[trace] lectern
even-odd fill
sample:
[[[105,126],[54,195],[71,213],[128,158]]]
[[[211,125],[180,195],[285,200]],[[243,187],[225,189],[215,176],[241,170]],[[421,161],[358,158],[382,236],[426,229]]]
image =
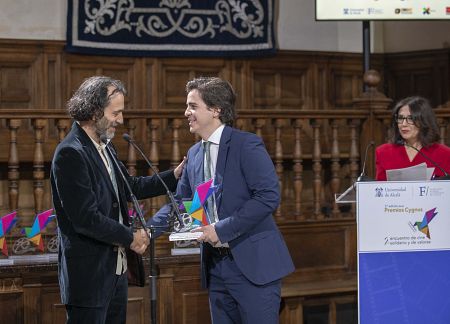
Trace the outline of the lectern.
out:
[[[450,324],[450,181],[400,182],[391,182],[361,182],[356,184],[358,247],[358,303],[360,324],[391,323],[400,324],[423,323]]]

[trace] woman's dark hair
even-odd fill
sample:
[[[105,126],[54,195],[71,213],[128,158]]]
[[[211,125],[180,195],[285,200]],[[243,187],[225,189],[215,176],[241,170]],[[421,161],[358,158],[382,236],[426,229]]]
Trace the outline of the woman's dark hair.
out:
[[[235,117],[235,107],[236,95],[230,83],[217,77],[200,77],[189,81],[186,85],[186,92],[187,94],[193,90],[197,90],[201,98],[209,109],[216,108],[220,109],[219,117],[222,123],[232,127]]]
[[[418,139],[422,146],[426,147],[440,140],[439,130],[435,116],[430,103],[427,99],[419,96],[413,96],[402,99],[398,102],[393,109],[392,121],[393,125],[393,131],[392,142],[399,144],[404,142],[404,141],[399,131],[398,125],[396,121],[399,110],[404,106],[408,106],[415,126],[419,128]]]
[[[104,109],[109,105],[111,97],[115,94],[120,93],[126,96],[126,90],[121,81],[104,76],[94,76],[84,80],[67,104],[67,109],[70,116],[77,121],[84,121],[91,120],[93,116],[97,120],[102,118],[104,114]],[[112,87],[115,89],[108,95],[108,89]]]

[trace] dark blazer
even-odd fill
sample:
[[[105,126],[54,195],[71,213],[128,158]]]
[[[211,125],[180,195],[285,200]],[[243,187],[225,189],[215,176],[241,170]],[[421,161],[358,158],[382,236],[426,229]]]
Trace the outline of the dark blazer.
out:
[[[216,198],[219,222],[215,224],[215,228],[221,242],[227,242],[237,265],[246,278],[255,284],[262,285],[281,278],[295,270],[289,252],[272,216],[279,204],[280,198],[278,178],[271,160],[262,141],[258,136],[226,126],[223,131],[220,142],[216,168],[215,182],[219,187]],[[203,147],[200,141],[190,148],[187,155],[188,159],[182,176],[178,184],[176,194],[177,198],[191,198],[197,185],[203,182]],[[207,265],[210,259],[209,249],[203,243],[201,251],[202,285],[207,288]],[[160,210],[148,223],[160,225],[164,223],[167,207]]]
[[[78,124],[74,123],[71,130],[64,140],[57,147],[53,158],[51,170],[51,181],[53,202],[58,224],[59,248],[59,280],[62,303],[80,306],[98,307],[105,305],[107,297],[111,295],[114,284],[117,256],[117,245],[129,247],[133,239],[132,230],[129,226],[127,200],[129,200],[125,190],[124,183],[117,169],[115,169],[120,198],[118,200],[107,170],[96,148],[89,137]],[[139,199],[165,194],[165,190],[156,177],[130,177],[124,165],[120,163],[122,170],[126,176],[135,196]],[[161,172],[161,177],[173,191],[177,182],[172,171]],[[125,220],[123,225],[119,223],[119,207]]]

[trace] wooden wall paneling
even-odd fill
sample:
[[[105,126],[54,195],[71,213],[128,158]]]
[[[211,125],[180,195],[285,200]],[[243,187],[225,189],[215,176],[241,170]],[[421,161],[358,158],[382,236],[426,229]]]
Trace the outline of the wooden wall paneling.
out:
[[[284,57],[280,55],[284,58],[273,59],[275,58],[253,59],[249,61],[249,69],[248,82],[250,82],[250,87],[249,105],[250,109],[308,109],[312,106],[311,96],[311,75],[309,71],[308,61],[304,60],[287,55]]]
[[[299,225],[288,225],[288,223],[280,225],[283,235],[296,267],[296,274],[293,276],[299,276],[306,280],[311,279],[314,277],[329,276],[356,273],[356,238],[355,234],[356,228],[352,220],[347,220],[334,223],[329,221],[321,222],[316,222],[296,223]]]
[[[30,284],[24,285],[24,323],[29,324],[40,324],[42,315],[40,306],[41,302],[40,290],[41,288],[39,284],[30,285]]]
[[[142,97],[142,106],[139,107],[139,109],[148,110],[155,110],[159,109],[159,103],[160,97],[159,93],[161,92],[163,88],[160,77],[161,65],[161,60],[154,58],[143,58],[142,68],[143,70],[143,83],[140,89]]]
[[[237,98],[236,99],[236,110],[239,111],[243,109],[248,109],[248,102],[249,92],[247,87],[248,83],[246,79],[248,69],[248,65],[246,60],[242,60],[236,59],[238,60],[230,60],[230,71],[231,75],[229,79],[235,90]]]
[[[12,276],[2,276],[0,279],[0,317],[2,323],[21,324],[24,322],[23,316],[23,297],[22,280],[20,277]]]
[[[34,108],[43,107],[43,89],[42,85],[45,80],[42,80],[42,56],[39,49],[35,44],[26,42],[22,48],[16,44],[11,44],[2,48],[0,52],[0,108]]]
[[[361,74],[362,64],[360,61],[361,55],[356,54],[342,53],[342,55],[337,55],[333,53],[323,53],[319,52],[311,57],[311,63],[314,68],[314,93],[315,105],[317,109],[332,109],[338,106],[340,107],[343,105],[342,98],[348,98],[352,92],[353,86],[353,77]],[[338,93],[339,97],[336,97],[337,89],[343,87],[348,91],[344,94]],[[346,86],[340,84],[345,80]]]
[[[186,101],[185,86],[188,80],[192,79],[195,75],[193,69],[195,68],[188,64],[184,65],[183,62],[176,62],[179,64],[172,65],[173,61],[162,60],[162,63],[160,67],[160,72],[158,80],[159,86],[159,90],[157,94],[158,98],[158,105],[151,108],[156,109],[173,109],[180,110],[180,115],[186,107]],[[214,71],[212,74],[218,73],[218,71]]]
[[[323,109],[329,109],[333,107],[331,99],[332,99],[329,94],[330,90],[329,87],[331,86],[328,80],[328,70],[326,65],[315,63],[313,65],[313,72],[314,92],[313,96],[314,100],[313,101],[314,109],[322,110]]]
[[[449,49],[444,50],[426,51],[407,53],[399,53],[385,54],[385,77],[387,80],[387,91],[386,95],[396,101],[408,96],[415,95],[420,95],[429,98],[433,107],[443,104],[449,99]]]
[[[362,85],[361,69],[356,68],[354,69],[343,69],[342,65],[335,65],[330,67],[329,73],[330,90],[329,95],[331,95],[332,101],[332,106],[339,108],[351,108],[353,98],[357,97],[358,94],[361,93]]]
[[[159,92],[160,98],[158,109],[180,109],[180,111],[184,112],[186,99],[185,86],[188,81],[196,77],[218,76],[230,80],[231,76],[229,64],[228,62],[222,59],[214,59],[214,58],[206,60],[202,59],[176,58],[169,58],[161,60],[159,79],[158,79],[162,87]]]
[[[207,324],[211,322],[209,307],[208,295],[207,291],[202,291],[198,292],[182,292],[182,303],[179,308],[180,308],[182,315],[182,322],[179,323],[188,324]]]
[[[253,99],[250,105],[253,109],[281,109],[278,101],[279,97],[279,92],[278,94],[277,89],[279,82],[279,75],[271,69],[254,69],[252,72],[252,77],[251,77],[253,85],[252,97]]]
[[[58,283],[43,285],[40,290],[40,313],[42,317],[38,318],[38,323],[49,324],[60,324],[65,323],[66,317],[65,307],[61,303],[60,292]]]
[[[11,324],[20,324],[24,323],[23,314],[23,297],[22,293],[18,292],[14,293],[15,292],[9,292],[7,293],[0,293],[0,310],[1,322]]]
[[[159,276],[157,280],[158,288],[158,311],[161,324],[162,323],[173,323],[174,319],[174,314],[178,309],[178,305],[174,305],[174,274],[164,274]]]
[[[146,324],[150,324],[150,297],[149,286],[143,287],[129,287],[128,292],[127,315],[127,323]]]
[[[206,290],[201,289],[200,284],[200,269],[199,265],[200,259],[198,255],[190,255],[192,256],[170,257],[163,257],[158,260],[158,264],[160,271],[160,275],[158,281],[158,288],[159,308],[161,316],[161,323],[173,324],[184,323],[203,323],[201,320],[207,320],[204,324],[209,322],[209,308]]]
[[[63,88],[62,71],[62,57],[61,53],[63,44],[46,44],[44,48],[43,58],[43,73],[41,79],[44,88],[43,93],[45,97],[43,100],[45,109],[56,109],[54,110],[64,109],[65,105],[62,97],[64,86]]]
[[[338,55],[332,54],[318,56],[319,71],[322,71],[320,84],[323,84],[323,79],[327,79],[328,87],[326,93],[320,92],[324,95],[329,97],[326,99],[322,99],[326,104],[329,103],[331,108],[351,108],[353,98],[359,97],[363,90],[363,65],[362,56],[359,54],[352,54],[342,53]],[[371,60],[370,65],[372,69],[382,69],[383,65],[383,58],[376,55],[371,55]],[[327,62],[323,60],[327,58]]]
[[[135,66],[135,58],[121,57],[110,57],[90,55],[81,56],[77,55],[69,54],[64,57],[64,70],[65,88],[63,101],[66,102],[73,94],[75,90],[79,87],[83,80],[94,75],[104,75],[121,80],[125,85],[128,91],[128,95],[126,98],[126,103],[128,107],[135,107],[135,96],[140,95],[135,88],[134,75],[136,71]]]
[[[0,67],[0,108],[29,108],[33,106],[32,72],[32,67],[26,63],[16,63]]]

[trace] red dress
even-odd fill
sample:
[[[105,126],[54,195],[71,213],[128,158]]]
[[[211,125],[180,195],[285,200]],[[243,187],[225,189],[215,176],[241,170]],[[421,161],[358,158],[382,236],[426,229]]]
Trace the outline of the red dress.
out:
[[[404,168],[420,164],[424,162],[426,163],[428,167],[435,167],[434,176],[439,177],[445,175],[441,170],[419,153],[410,161],[406,151],[406,147],[404,145],[390,144],[384,144],[376,148],[376,180],[387,180],[386,175],[386,170]],[[441,144],[435,143],[430,146],[421,148],[420,151],[430,159],[435,162],[450,175],[450,148]]]

